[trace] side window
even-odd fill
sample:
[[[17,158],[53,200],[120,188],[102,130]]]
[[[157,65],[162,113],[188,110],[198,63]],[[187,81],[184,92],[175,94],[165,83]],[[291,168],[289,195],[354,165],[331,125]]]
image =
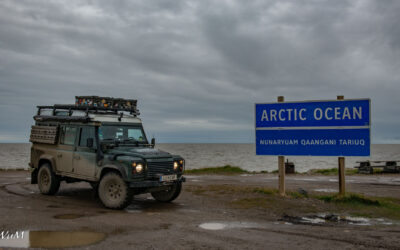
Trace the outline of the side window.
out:
[[[81,147],[87,147],[87,139],[92,138],[94,141],[95,139],[95,128],[93,127],[82,127],[80,132],[80,136],[79,145]]]
[[[76,135],[77,127],[68,126],[64,126],[63,128],[62,126],[62,131],[60,143],[62,144],[69,145],[75,145],[75,139]]]

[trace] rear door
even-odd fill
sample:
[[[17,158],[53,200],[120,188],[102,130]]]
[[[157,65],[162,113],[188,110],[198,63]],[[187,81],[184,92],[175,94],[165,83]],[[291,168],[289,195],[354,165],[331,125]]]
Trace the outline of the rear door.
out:
[[[79,137],[76,150],[73,157],[73,165],[76,173],[83,176],[88,177],[87,179],[92,179],[95,177],[96,165],[96,155],[95,144],[96,146],[95,137],[95,127],[91,126],[81,126],[78,131]],[[92,146],[88,145],[88,139],[90,139],[94,142]]]
[[[60,142],[57,148],[56,158],[57,170],[58,171],[66,172],[71,173],[73,172],[73,165],[72,167],[73,161],[73,155],[75,150],[75,146],[77,134],[78,127],[77,126],[69,125],[63,125],[60,129],[60,137],[59,142]]]

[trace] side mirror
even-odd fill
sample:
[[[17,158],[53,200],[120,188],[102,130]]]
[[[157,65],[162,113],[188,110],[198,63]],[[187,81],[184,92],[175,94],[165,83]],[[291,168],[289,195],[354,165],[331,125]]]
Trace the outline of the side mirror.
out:
[[[152,138],[151,140],[151,144],[153,148],[154,148],[156,141],[155,143],[155,138]]]
[[[87,138],[87,145],[86,143],[87,147],[92,148],[93,148],[94,143],[94,139],[92,138]]]

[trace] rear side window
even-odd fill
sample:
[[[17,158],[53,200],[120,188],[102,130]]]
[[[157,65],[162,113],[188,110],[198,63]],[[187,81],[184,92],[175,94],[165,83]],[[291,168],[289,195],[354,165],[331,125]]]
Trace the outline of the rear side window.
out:
[[[95,128],[93,127],[82,127],[80,132],[80,136],[79,145],[81,147],[87,147],[87,139],[92,138],[94,141],[95,139]]]
[[[66,145],[75,145],[75,139],[76,135],[77,127],[69,126],[64,126],[62,129],[62,131],[60,143]]]

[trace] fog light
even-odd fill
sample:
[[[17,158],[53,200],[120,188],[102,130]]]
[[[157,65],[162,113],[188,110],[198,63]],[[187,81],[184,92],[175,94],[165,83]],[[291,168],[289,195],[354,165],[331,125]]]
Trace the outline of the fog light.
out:
[[[143,170],[143,165],[139,163],[139,164],[136,165],[136,169],[135,167],[137,173],[141,173]]]
[[[178,162],[175,161],[173,165],[175,172],[178,168]]]

